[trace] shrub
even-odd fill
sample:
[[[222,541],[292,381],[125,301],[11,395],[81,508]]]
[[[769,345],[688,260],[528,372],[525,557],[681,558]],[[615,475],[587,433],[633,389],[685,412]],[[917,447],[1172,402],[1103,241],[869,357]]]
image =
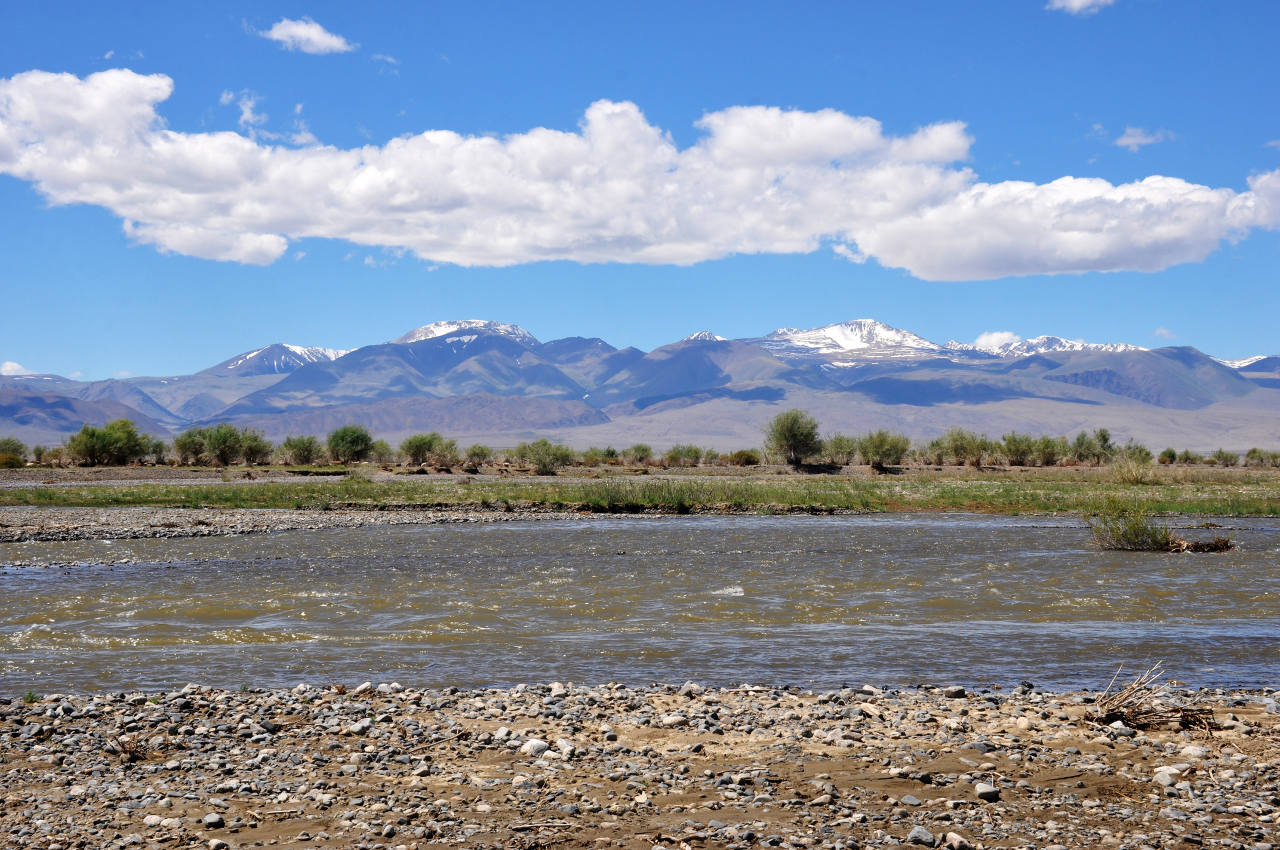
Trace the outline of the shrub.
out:
[[[67,451],[82,465],[96,466],[101,465],[122,465],[131,463],[145,457],[150,446],[150,440],[137,432],[134,422],[126,419],[119,419],[108,423],[102,428],[86,425],[68,440]]]
[[[1177,452],[1171,447],[1162,451],[1158,457],[1159,464],[1168,465],[1175,463],[1177,459]]]
[[[548,439],[543,438],[531,443],[521,443],[515,450],[516,456],[528,461],[534,468],[535,474],[540,475],[554,475],[556,471],[572,462],[574,458],[574,452],[569,447],[552,443]]]
[[[1120,453],[1112,463],[1112,472],[1117,482],[1133,485],[1141,485],[1157,483],[1149,458],[1145,460],[1138,456]]]
[[[858,453],[863,461],[878,471],[883,470],[888,466],[895,466],[902,463],[910,447],[910,441],[908,437],[881,429],[867,434],[857,441]]]
[[[252,465],[264,463],[271,455],[273,448],[272,443],[266,439],[261,431],[244,427],[240,433],[240,445],[241,457],[246,464]]]
[[[637,443],[624,451],[624,457],[635,463],[643,464],[652,457],[653,451],[650,445],[641,443]]]
[[[316,437],[309,435],[303,436],[287,436],[282,443],[280,448],[286,462],[297,465],[309,465],[317,459],[320,453],[320,446]]]
[[[0,437],[0,454],[4,454],[16,456],[20,460],[25,459],[27,452],[27,447],[20,441],[13,437],[9,436],[7,437]]]
[[[837,432],[824,440],[822,454],[826,461],[842,466],[852,463],[858,453],[858,439]]]
[[[1217,465],[1223,467],[1234,467],[1238,465],[1239,461],[1239,455],[1220,448],[1213,453],[1212,458]]]
[[[957,465],[969,465],[977,468],[996,447],[986,436],[961,428],[952,428],[941,437],[941,447],[943,455]]]
[[[395,458],[395,452],[389,444],[383,440],[375,440],[372,444],[370,450],[370,455],[375,462],[381,465],[386,465],[391,463]]]
[[[358,425],[347,425],[339,428],[330,433],[327,439],[327,446],[330,456],[336,461],[345,465],[363,460],[369,456],[373,446],[373,440],[367,429]]]
[[[582,453],[581,461],[582,465],[589,467],[595,467],[600,465],[604,461],[603,450],[597,447],[590,447]]]
[[[1113,497],[1097,506],[1092,515],[1087,518],[1094,541],[1101,549],[1131,551],[1170,551],[1176,539],[1168,527],[1152,521],[1145,510],[1136,506],[1128,506]]]
[[[1143,464],[1150,464],[1154,461],[1154,456],[1150,450],[1145,446],[1131,439],[1122,447],[1112,455],[1117,458],[1127,458]]]
[[[768,451],[781,457],[784,462],[794,467],[801,465],[806,459],[818,454],[823,449],[818,434],[818,422],[803,410],[791,409],[777,415],[768,424],[765,429],[765,443]]]
[[[1178,464],[1194,465],[1203,463],[1203,458],[1198,454],[1185,448],[1177,457]]]
[[[756,451],[748,449],[740,449],[731,453],[726,457],[726,461],[729,465],[736,466],[752,466],[759,465],[760,461],[760,456]]]
[[[174,451],[181,465],[187,465],[198,464],[206,453],[205,428],[192,428],[178,435],[174,440]]]
[[[11,453],[0,453],[0,468],[11,469],[22,468],[25,464],[23,459]]]
[[[36,445],[32,447],[32,455],[35,462],[39,463],[43,462],[47,449],[42,445]]]
[[[667,464],[671,466],[686,467],[697,466],[702,456],[702,451],[699,447],[689,444],[676,444],[667,451],[664,457]]]
[[[1041,466],[1055,466],[1068,454],[1068,445],[1065,437],[1042,436],[1036,439],[1033,452],[1036,463]]]
[[[1035,459],[1037,439],[1033,437],[1015,432],[1009,432],[1003,436],[1001,448],[1008,464],[1012,466],[1026,466],[1031,464]]]
[[[227,467],[242,456],[242,435],[239,429],[227,422],[222,422],[212,427],[205,429],[204,436],[206,452],[216,464]]]
[[[480,444],[474,444],[466,449],[465,457],[467,462],[478,466],[489,460],[492,456],[492,451],[488,446]]]
[[[701,462],[707,465],[714,465],[718,464],[721,458],[721,455],[717,450],[710,448],[703,450]]]
[[[404,440],[399,448],[413,466],[421,465],[427,461],[431,455],[438,451],[441,443],[445,440],[442,435],[435,431],[428,433],[421,433],[412,435]]]

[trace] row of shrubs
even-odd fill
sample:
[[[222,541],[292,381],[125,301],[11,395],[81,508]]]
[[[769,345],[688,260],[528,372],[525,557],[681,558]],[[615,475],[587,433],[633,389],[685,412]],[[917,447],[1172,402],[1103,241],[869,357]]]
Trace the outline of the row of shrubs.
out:
[[[1164,449],[1158,456],[1134,441],[1116,445],[1107,428],[1077,434],[1073,439],[1008,432],[999,441],[966,429],[954,428],[927,443],[913,446],[908,436],[881,429],[858,437],[837,433],[820,440],[815,419],[796,409],[779,415],[765,429],[765,449],[743,449],[726,453],[690,444],[677,444],[661,454],[642,442],[623,449],[592,447],[580,452],[544,439],[520,444],[500,454],[480,443],[461,449],[456,442],[436,432],[413,434],[394,447],[357,425],[340,426],[323,440],[311,435],[290,436],[275,445],[259,431],[226,423],[189,429],[169,443],[139,433],[131,420],[119,419],[101,427],[86,425],[61,447],[26,446],[14,437],[0,437],[0,467],[24,466],[28,456],[41,465],[125,465],[135,463],[220,466],[280,463],[304,466],[327,462],[347,464],[368,460],[383,465],[402,463],[433,468],[475,468],[497,461],[525,464],[544,474],[569,465],[683,467],[712,466],[754,466],[766,461],[843,466],[858,462],[880,468],[914,462],[931,465],[981,466],[995,464],[1018,466],[1107,465],[1121,461],[1140,464],[1239,466],[1241,455],[1220,449],[1205,457],[1189,450]],[[1253,448],[1242,457],[1246,467],[1280,467],[1280,453]]]

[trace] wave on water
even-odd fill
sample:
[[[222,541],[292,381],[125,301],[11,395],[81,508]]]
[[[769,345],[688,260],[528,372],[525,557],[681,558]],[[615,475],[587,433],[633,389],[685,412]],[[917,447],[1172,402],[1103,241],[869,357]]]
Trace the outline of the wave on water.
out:
[[[745,592],[744,588],[739,585],[733,585],[709,592],[715,596],[738,597],[744,596]]]

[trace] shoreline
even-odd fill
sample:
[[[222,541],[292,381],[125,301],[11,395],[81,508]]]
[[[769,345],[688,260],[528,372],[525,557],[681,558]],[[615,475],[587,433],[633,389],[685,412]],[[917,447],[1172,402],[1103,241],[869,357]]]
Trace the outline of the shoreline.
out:
[[[426,847],[449,842],[488,847],[884,847],[1074,847],[1209,846],[1271,848],[1280,811],[1280,716],[1273,691],[1177,691],[1166,698],[1209,714],[1213,728],[1144,728],[1094,716],[1093,692],[1047,692],[1024,686],[1007,691],[969,692],[957,687],[883,691],[867,686],[815,693],[792,688],[543,684],[502,689],[417,689],[367,683],[347,690],[338,686],[236,691],[191,686],[171,692],[0,699],[0,826],[9,846],[205,846],[214,850],[258,846]]]

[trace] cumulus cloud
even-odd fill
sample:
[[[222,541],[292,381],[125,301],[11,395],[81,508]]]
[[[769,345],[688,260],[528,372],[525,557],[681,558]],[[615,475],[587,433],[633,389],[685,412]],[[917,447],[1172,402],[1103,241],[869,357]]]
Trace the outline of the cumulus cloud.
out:
[[[286,254],[291,239],[328,238],[465,266],[502,266],[546,260],[687,265],[734,254],[811,252],[826,246],[851,261],[874,260],[930,280],[985,279],[1012,275],[1130,269],[1151,270],[1202,259],[1222,242],[1280,222],[1280,170],[1253,177],[1244,193],[1160,176],[1118,186],[1101,179],[1066,177],[1044,184],[1011,181],[985,184],[965,163],[972,140],[961,122],[938,123],[901,136],[886,134],[878,121],[830,110],[811,112],[764,107],[735,107],[707,114],[697,122],[702,138],[682,150],[633,103],[600,101],[588,107],[576,132],[537,128],[498,139],[434,130],[348,150],[319,145],[300,122],[308,146],[297,150],[278,144],[251,119],[242,132],[186,133],[168,130],[156,109],[174,89],[169,77],[114,69],[85,77],[34,71],[0,80],[0,171],[31,182],[53,204],[96,204],[119,216],[129,237],[172,253],[245,263],[268,264]]]
[[[1173,137],[1169,131],[1161,129],[1151,133],[1142,128],[1129,126],[1122,135],[1115,140],[1114,145],[1128,149],[1131,152],[1137,152],[1143,147],[1168,140]]]
[[[1022,337],[1009,331],[985,332],[976,338],[972,346],[978,350],[990,352],[999,352],[1002,347],[1013,345],[1022,341]]]
[[[0,376],[17,376],[33,374],[20,364],[13,361],[2,361],[0,364]]]
[[[322,26],[310,18],[295,19],[283,18],[268,29],[257,33],[263,37],[275,41],[288,50],[305,52],[309,54],[324,54],[350,52],[358,46],[349,42],[343,37],[328,31]]]
[[[1105,7],[1113,4],[1116,0],[1049,0],[1046,9],[1064,11],[1074,15],[1088,15],[1093,14]]]

